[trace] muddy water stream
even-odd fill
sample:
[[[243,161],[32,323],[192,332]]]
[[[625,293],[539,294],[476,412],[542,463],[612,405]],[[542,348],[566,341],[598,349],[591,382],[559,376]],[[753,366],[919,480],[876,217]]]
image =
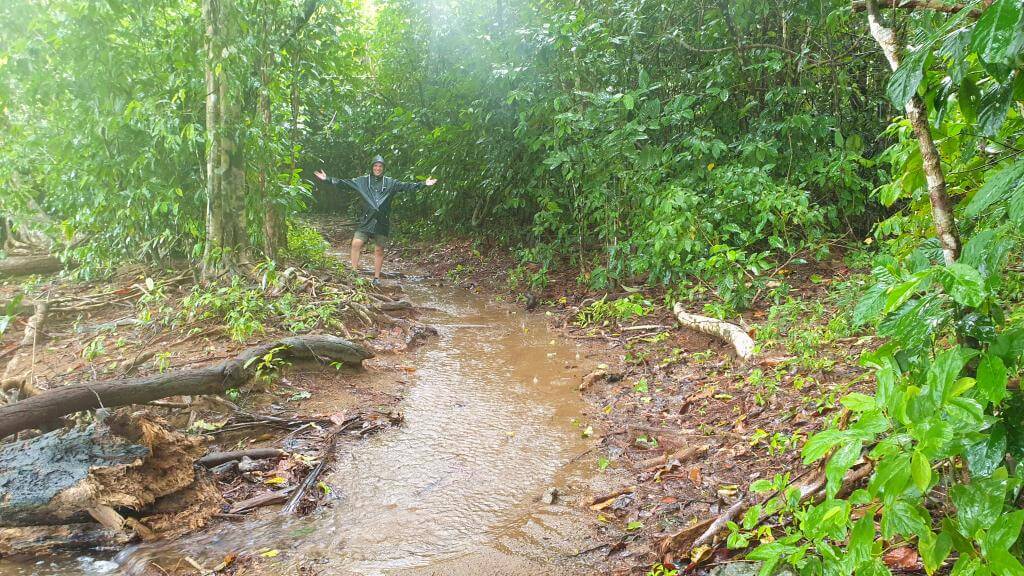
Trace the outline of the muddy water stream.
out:
[[[575,386],[581,374],[579,354],[575,346],[549,332],[543,319],[464,291],[403,280],[409,299],[427,310],[422,319],[438,328],[439,336],[399,361],[416,369],[408,374],[409,391],[401,406],[405,424],[357,443],[342,445],[334,471],[323,479],[332,489],[332,504],[303,519],[284,519],[275,514],[223,525],[210,532],[170,543],[130,548],[111,559],[117,566],[72,558],[54,563],[7,565],[0,559],[0,576],[15,574],[91,574],[111,567],[113,573],[134,574],[149,561],[171,566],[187,555],[213,567],[228,553],[266,549],[279,550],[280,574],[300,560],[327,574],[345,575],[488,574],[589,574],[574,558],[576,552],[590,547],[584,507],[570,503],[588,481],[594,458],[575,458],[589,449],[574,421],[583,407]],[[558,486],[569,498],[549,506],[540,500],[546,489]]]

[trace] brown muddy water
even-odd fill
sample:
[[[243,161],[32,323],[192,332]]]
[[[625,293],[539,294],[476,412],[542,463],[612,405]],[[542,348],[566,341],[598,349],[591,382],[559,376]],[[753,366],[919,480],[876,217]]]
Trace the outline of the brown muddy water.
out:
[[[227,554],[271,549],[279,553],[268,563],[266,573],[291,574],[300,563],[317,573],[337,575],[519,574],[593,574],[578,553],[592,547],[589,517],[582,502],[595,475],[593,456],[582,456],[589,448],[576,419],[584,408],[576,387],[584,370],[578,348],[549,331],[544,319],[461,290],[408,279],[401,281],[411,301],[427,310],[422,319],[438,328],[439,335],[401,361],[416,368],[401,407],[405,424],[360,442],[341,446],[334,472],[323,479],[332,488],[330,505],[300,520],[267,513],[251,520],[222,524],[203,534],[175,541],[129,548],[111,557],[96,554],[15,561],[0,559],[0,576],[71,574],[140,574],[151,562],[170,568],[187,556],[213,567]],[[542,495],[552,486],[564,494],[554,505],[542,503]]]

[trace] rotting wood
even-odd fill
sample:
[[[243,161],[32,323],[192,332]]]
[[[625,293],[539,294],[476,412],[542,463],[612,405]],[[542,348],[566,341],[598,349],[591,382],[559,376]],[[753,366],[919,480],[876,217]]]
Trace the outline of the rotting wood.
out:
[[[673,310],[680,324],[686,327],[720,339],[731,345],[739,358],[745,361],[750,360],[754,354],[754,340],[740,326],[717,319],[686,312],[681,303],[675,303]]]
[[[218,364],[196,369],[177,371],[137,378],[73,384],[52,389],[27,399],[0,407],[0,438],[25,430],[54,423],[60,417],[84,410],[139,404],[172,396],[216,394],[244,385],[255,375],[257,368],[255,360],[273,352],[284,358],[335,361],[357,366],[373,355],[370,351],[345,339],[332,336],[321,335],[292,337],[250,348],[234,358]]]
[[[122,516],[124,510],[141,510],[196,483],[197,476],[192,464],[205,451],[202,438],[171,431],[164,422],[152,416],[119,412],[109,416],[101,414],[88,427],[55,431],[24,441],[0,445],[0,492],[5,495],[0,501],[0,527],[64,524],[94,518],[113,530],[124,530],[126,520]],[[127,524],[144,538],[149,536],[145,527]],[[181,504],[186,507],[193,503],[188,499]]]

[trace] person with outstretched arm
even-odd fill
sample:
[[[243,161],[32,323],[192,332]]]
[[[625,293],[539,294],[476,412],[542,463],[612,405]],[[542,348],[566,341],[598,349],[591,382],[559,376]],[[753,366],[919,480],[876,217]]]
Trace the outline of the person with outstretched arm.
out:
[[[337,188],[345,188],[353,190],[360,194],[364,202],[364,210],[352,241],[351,252],[351,267],[358,273],[361,251],[364,244],[372,239],[375,245],[373,282],[378,283],[382,272],[384,253],[390,231],[390,215],[391,201],[396,194],[417,190],[424,186],[432,186],[438,181],[432,177],[422,182],[405,182],[384,176],[384,158],[378,154],[373,160],[370,173],[366,175],[348,179],[329,177],[322,169],[314,173],[319,180],[327,182]]]

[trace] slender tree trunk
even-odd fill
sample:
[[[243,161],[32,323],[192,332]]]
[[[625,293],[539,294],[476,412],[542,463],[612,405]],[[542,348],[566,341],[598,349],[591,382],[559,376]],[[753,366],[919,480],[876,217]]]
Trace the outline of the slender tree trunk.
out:
[[[959,258],[961,245],[953,211],[953,204],[947,192],[945,179],[941,165],[941,157],[932,137],[928,123],[928,114],[924,103],[920,97],[915,94],[905,105],[905,110],[918,141],[927,182],[934,225],[942,248],[945,262],[950,265]],[[866,0],[869,27],[872,35],[882,49],[892,69],[896,70],[899,66],[901,56],[895,33],[883,23],[876,0]]]
[[[225,58],[230,28],[230,7],[232,0],[203,0],[202,8],[205,29],[206,67],[206,134],[207,192],[206,237],[203,260],[203,277],[209,279],[225,271],[235,271],[249,258],[249,244],[246,225],[245,184],[244,159],[238,133],[239,119],[238,95],[232,89],[228,74],[229,62]]]

